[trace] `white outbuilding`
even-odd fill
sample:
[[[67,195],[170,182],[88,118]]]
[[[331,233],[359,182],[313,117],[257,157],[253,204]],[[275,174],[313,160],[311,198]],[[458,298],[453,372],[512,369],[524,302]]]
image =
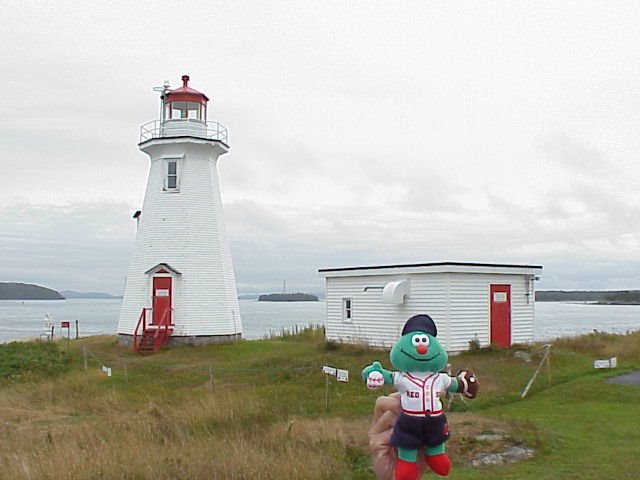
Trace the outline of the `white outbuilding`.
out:
[[[535,301],[534,283],[542,272],[542,266],[526,265],[448,262],[333,268],[320,269],[319,273],[326,281],[326,340],[380,347],[391,347],[399,336],[406,320],[415,314],[429,314],[438,327],[438,338],[447,350],[452,352],[468,350],[471,341],[481,346],[495,345],[507,348],[516,343],[526,343],[534,341],[535,325],[534,307]]]
[[[179,88],[160,87],[161,95],[160,119],[141,126],[139,149],[150,157],[150,166],[148,180],[142,209],[134,214],[138,230],[127,274],[123,300],[117,330],[121,342],[132,342],[136,350],[142,352],[156,351],[163,343],[210,343],[234,340],[241,337],[242,328],[234,274],[224,218],[217,167],[219,157],[229,151],[227,131],[222,124],[208,120],[208,96],[188,86],[189,77],[185,75]]]

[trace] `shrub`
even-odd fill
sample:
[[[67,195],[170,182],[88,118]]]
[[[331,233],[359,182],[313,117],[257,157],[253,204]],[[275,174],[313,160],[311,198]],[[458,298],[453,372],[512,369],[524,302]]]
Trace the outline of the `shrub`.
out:
[[[13,342],[6,344],[0,344],[0,379],[15,379],[25,375],[46,376],[54,375],[68,370],[69,366],[69,358],[67,354],[59,348],[56,343],[46,342]]]
[[[477,336],[472,339],[468,341],[469,349],[469,351],[474,352],[475,352],[481,349],[481,345],[479,340]]]

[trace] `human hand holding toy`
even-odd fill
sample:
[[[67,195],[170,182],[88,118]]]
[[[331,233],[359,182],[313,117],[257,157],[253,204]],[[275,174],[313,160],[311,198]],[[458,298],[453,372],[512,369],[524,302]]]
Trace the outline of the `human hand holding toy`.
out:
[[[401,407],[394,422],[389,444],[397,449],[394,472],[394,480],[417,480],[423,471],[420,466],[423,458],[432,471],[442,476],[449,476],[451,463],[443,444],[449,439],[449,429],[439,396],[443,392],[461,393],[469,398],[475,398],[478,391],[478,382],[472,370],[461,371],[455,378],[441,372],[446,366],[449,357],[436,338],[437,330],[434,321],[427,315],[417,315],[410,318],[403,328],[402,335],[391,350],[390,361],[399,371],[392,372],[384,369],[378,361],[362,369],[362,377],[370,388],[379,388],[384,384],[393,384],[399,393]],[[390,479],[388,469],[378,469],[380,458],[394,458],[379,453],[386,451],[384,445],[373,441],[370,434],[370,440],[376,473],[379,479]],[[396,413],[392,408],[377,417],[374,412],[374,427],[379,423],[378,430],[382,429]],[[380,400],[375,404],[378,411],[378,402],[384,405],[392,400]],[[375,447],[381,444],[383,448]]]
[[[396,391],[387,396],[380,396],[376,401],[374,409],[373,421],[368,433],[370,450],[374,472],[378,480],[393,480],[397,458],[397,452],[395,447],[391,443],[391,439],[393,427],[398,416],[402,410],[400,398],[401,394]],[[418,457],[418,471],[420,475],[425,471],[427,467],[423,456]]]

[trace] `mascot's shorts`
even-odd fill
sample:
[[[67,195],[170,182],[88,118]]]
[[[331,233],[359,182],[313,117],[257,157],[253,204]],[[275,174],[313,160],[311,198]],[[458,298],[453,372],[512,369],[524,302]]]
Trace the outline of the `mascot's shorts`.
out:
[[[432,447],[439,445],[448,440],[449,436],[449,431],[446,417],[444,413],[440,415],[432,417],[428,416],[424,417],[420,417],[408,415],[402,412],[395,423],[391,439],[392,446],[407,449],[418,449],[423,446]]]

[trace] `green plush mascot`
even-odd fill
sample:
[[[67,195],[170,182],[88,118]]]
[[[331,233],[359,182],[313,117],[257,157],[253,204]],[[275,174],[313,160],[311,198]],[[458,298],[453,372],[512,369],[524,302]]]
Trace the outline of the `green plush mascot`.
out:
[[[395,480],[417,480],[419,475],[417,461],[419,452],[424,450],[427,465],[438,475],[448,476],[451,468],[451,461],[446,453],[444,443],[449,439],[449,429],[440,398],[446,392],[454,392],[461,393],[469,398],[475,398],[478,390],[478,382],[472,370],[460,371],[455,378],[443,373],[449,357],[436,338],[437,330],[435,323],[428,315],[414,315],[405,323],[401,336],[390,352],[390,362],[398,371],[392,372],[384,369],[379,362],[374,362],[362,370],[362,377],[370,388],[378,388],[385,384],[392,384],[402,394],[401,399],[402,411],[397,419],[392,432],[391,443],[398,449],[398,457],[395,470]]]

